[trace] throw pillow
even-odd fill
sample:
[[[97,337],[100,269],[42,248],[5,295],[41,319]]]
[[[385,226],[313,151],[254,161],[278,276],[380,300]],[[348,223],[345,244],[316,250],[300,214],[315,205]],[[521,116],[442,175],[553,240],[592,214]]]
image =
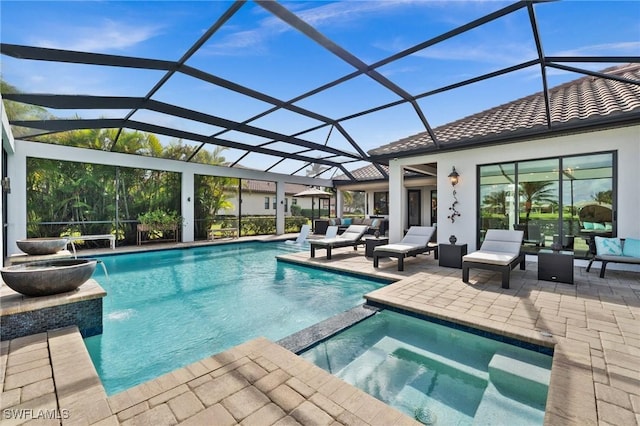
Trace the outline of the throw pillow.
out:
[[[371,227],[374,228],[378,228],[379,226],[379,219],[375,218],[377,219],[373,219],[371,223]]]
[[[350,218],[344,218],[341,220],[342,224],[342,225],[349,226],[351,225],[352,221],[352,219]]]
[[[329,220],[329,225],[331,226],[335,226],[336,224],[336,219],[332,219],[334,218],[330,219]]]
[[[605,222],[605,230],[610,231],[613,229],[612,224],[611,222]]]
[[[594,224],[591,222],[583,222],[583,229],[590,230],[594,229]]]
[[[593,229],[596,230],[605,230],[605,228],[604,224],[600,223],[594,223],[593,225]]]
[[[617,256],[622,255],[622,246],[620,238],[608,238],[595,236],[596,253],[599,255],[612,255]]]
[[[625,239],[623,247],[623,255],[633,257],[640,258],[640,239],[633,239],[629,238]]]

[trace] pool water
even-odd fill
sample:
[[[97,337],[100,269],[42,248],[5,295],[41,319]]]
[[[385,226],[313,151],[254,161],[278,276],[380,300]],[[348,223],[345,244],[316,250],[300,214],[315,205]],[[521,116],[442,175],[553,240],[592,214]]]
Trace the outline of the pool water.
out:
[[[548,355],[424,320],[390,311],[384,310],[302,353],[301,356],[375,397],[426,424],[447,425],[511,424],[516,425],[543,425],[552,357]]]
[[[276,255],[305,249],[281,243],[259,243],[232,244],[102,257],[108,277],[98,267],[93,276],[107,292],[103,305],[103,334],[84,339],[90,355],[108,394],[113,394],[254,338],[262,336],[275,341],[362,303],[364,294],[381,287],[384,283],[276,261]]]

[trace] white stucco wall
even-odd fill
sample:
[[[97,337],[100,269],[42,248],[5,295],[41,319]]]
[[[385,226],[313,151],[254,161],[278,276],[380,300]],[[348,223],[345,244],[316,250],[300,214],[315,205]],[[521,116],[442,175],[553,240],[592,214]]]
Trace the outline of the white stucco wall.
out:
[[[400,169],[406,165],[438,162],[438,241],[442,243],[447,242],[450,235],[456,235],[459,243],[467,243],[470,250],[476,250],[478,204],[477,195],[477,166],[484,164],[609,151],[617,151],[618,167],[617,189],[618,199],[617,221],[619,237],[640,238],[640,222],[637,217],[640,212],[640,126],[627,127],[531,141],[429,155],[390,160],[390,213],[391,241],[400,240],[406,217],[406,201],[400,198],[406,191],[402,190]],[[457,209],[462,215],[453,223],[446,218],[451,212],[447,209],[453,201],[452,189],[448,176],[454,165],[460,176],[460,181],[456,188],[459,203]]]
[[[5,152],[12,156],[15,151],[15,141],[9,125],[9,122],[1,95],[0,98],[0,106],[1,128],[1,136],[0,155]],[[5,220],[3,216],[0,221],[0,253],[4,253],[4,245],[5,230],[4,226]],[[0,212],[4,212],[4,198],[0,188]],[[0,158],[0,178],[4,177],[4,165]],[[4,259],[0,259],[0,265],[4,266]]]
[[[14,242],[18,239],[26,238],[27,213],[26,208],[26,161],[28,157],[81,162],[177,172],[182,174],[182,214],[184,218],[183,241],[188,242],[193,241],[193,188],[194,174],[274,181],[280,187],[284,188],[284,182],[301,184],[332,187],[330,180],[270,173],[253,170],[222,167],[172,160],[101,151],[17,140],[15,140],[15,152],[9,155],[7,169],[12,185],[12,192],[7,196],[8,210],[7,228],[8,246],[7,251],[9,255],[20,252]],[[284,228],[284,214],[277,216],[277,231],[282,234]]]

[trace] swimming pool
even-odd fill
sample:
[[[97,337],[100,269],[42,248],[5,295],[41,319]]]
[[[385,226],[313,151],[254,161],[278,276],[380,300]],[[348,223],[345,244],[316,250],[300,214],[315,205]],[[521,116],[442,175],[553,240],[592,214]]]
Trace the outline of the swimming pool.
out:
[[[388,404],[426,424],[459,425],[486,424],[543,425],[552,358],[548,355],[392,311],[384,310],[379,313],[324,341],[299,355]]]
[[[103,305],[103,334],[85,339],[86,346],[108,394],[113,394],[256,337],[263,336],[275,341],[362,303],[364,294],[381,287],[386,283],[276,261],[276,255],[302,249],[281,243],[266,243],[254,242],[101,257],[108,271],[108,278],[97,267],[94,277],[107,292]]]

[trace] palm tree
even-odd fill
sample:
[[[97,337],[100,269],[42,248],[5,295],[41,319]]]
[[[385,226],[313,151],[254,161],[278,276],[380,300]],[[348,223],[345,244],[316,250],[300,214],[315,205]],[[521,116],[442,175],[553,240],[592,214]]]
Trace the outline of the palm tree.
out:
[[[496,191],[489,194],[484,197],[483,202],[484,204],[489,206],[493,208],[495,212],[499,214],[506,215],[507,195],[507,191],[502,190],[500,191]]]
[[[549,187],[555,182],[547,181],[539,181],[535,182],[520,182],[520,196],[524,201],[525,210],[526,214],[525,219],[525,223],[528,223],[533,205],[536,204],[541,204],[547,202],[552,202],[555,198],[553,192],[553,188]]]
[[[592,196],[592,199],[598,203],[599,205],[603,204],[607,204],[611,205],[612,203],[612,190],[608,190],[606,191],[601,191]]]

